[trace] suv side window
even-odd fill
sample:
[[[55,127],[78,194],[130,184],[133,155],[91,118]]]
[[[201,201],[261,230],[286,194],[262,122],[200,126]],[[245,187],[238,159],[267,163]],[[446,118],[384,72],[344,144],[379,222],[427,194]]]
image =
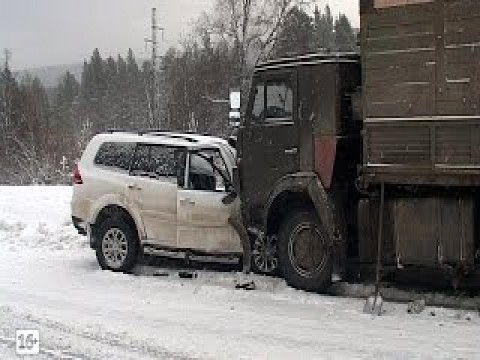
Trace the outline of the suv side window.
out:
[[[291,81],[287,79],[272,79],[267,81],[266,88],[267,101],[266,114],[266,119],[292,119],[293,103],[293,91]]]
[[[185,149],[177,147],[172,147],[161,145],[139,144],[135,153],[135,157],[133,162],[131,171],[132,175],[165,181],[177,184],[180,186],[184,186],[184,179],[186,160]]]
[[[129,171],[132,159],[135,148],[136,143],[122,143],[106,142],[101,145],[96,155],[93,164],[126,171]]]
[[[226,186],[224,177],[228,178],[228,171],[225,163],[219,151],[211,149],[213,150],[203,150],[196,152],[192,152],[190,155],[190,159],[188,188],[193,190],[216,191],[226,191]]]

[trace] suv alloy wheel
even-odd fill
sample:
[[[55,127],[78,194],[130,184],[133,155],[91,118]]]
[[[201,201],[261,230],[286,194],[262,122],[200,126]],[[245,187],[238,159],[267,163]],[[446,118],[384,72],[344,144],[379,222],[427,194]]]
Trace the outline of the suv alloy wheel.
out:
[[[126,221],[120,217],[108,218],[100,224],[98,235],[99,242],[96,251],[97,259],[102,269],[106,269],[114,271],[123,272],[130,271],[135,265],[137,261],[139,248],[138,243],[138,236],[134,228]]]

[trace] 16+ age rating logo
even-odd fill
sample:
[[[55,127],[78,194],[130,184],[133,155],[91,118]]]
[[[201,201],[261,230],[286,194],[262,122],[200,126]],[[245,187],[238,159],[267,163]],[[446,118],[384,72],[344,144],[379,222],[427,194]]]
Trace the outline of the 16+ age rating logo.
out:
[[[17,355],[35,355],[39,354],[40,344],[40,335],[39,330],[23,329],[17,329],[16,332],[16,351]]]

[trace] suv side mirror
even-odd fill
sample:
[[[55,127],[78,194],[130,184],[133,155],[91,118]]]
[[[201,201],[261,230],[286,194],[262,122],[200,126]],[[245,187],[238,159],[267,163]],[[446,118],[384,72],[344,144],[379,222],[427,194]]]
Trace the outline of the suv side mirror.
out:
[[[233,148],[236,149],[237,147],[237,136],[232,136],[234,135],[230,136],[229,135],[227,142],[228,140],[228,144]]]

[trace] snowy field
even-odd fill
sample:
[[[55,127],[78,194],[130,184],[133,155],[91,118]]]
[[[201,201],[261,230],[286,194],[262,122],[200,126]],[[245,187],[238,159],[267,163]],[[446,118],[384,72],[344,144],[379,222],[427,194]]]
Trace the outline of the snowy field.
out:
[[[363,301],[322,296],[293,290],[279,279],[255,277],[259,289],[251,292],[235,290],[233,285],[239,274],[226,272],[200,271],[197,279],[179,279],[173,269],[168,277],[149,276],[149,268],[139,268],[140,276],[117,274],[100,270],[85,238],[76,235],[69,219],[70,187],[0,187],[0,331],[0,359],[15,359],[14,342],[16,328],[40,329],[41,335],[41,358],[82,359],[241,359],[368,359],[372,358],[395,359],[467,359],[480,358],[480,319],[478,313],[429,308],[419,315],[408,315],[404,304],[385,304],[385,316],[374,318],[362,313]]]

